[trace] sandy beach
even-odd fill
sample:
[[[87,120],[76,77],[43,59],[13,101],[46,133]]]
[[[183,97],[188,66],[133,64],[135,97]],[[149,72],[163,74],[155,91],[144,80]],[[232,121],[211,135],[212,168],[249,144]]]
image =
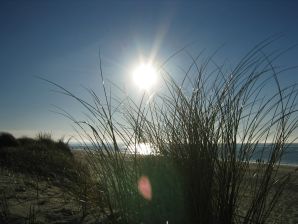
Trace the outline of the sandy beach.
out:
[[[1,202],[0,213],[4,220],[0,219],[0,223],[26,223],[30,220],[34,223],[96,223],[97,217],[95,216],[88,216],[84,217],[82,213],[82,204],[69,192],[65,188],[59,187],[59,183],[50,183],[46,181],[41,181],[37,182],[36,179],[26,175],[13,173],[6,170],[0,170],[0,190]]]
[[[21,174],[17,174],[3,169],[0,171],[1,215],[7,217],[6,223],[24,223],[30,218],[35,220],[35,223],[104,223],[97,210],[84,217],[82,213],[82,202],[78,201],[74,196],[63,187],[59,187],[59,183],[50,183],[46,181],[41,181],[37,182],[34,178]],[[298,167],[288,166],[281,166],[279,175],[284,175],[290,172],[292,172],[290,183],[286,187],[281,199],[268,220],[268,223],[284,223],[293,224],[298,223],[298,173],[293,171]]]
[[[296,166],[283,165],[280,167],[280,171],[279,175],[285,175],[291,172],[291,178],[282,195],[279,203],[274,210],[274,211],[272,215],[269,220],[272,223],[279,221],[276,223],[283,223],[294,224],[298,223],[298,172],[296,171],[298,167]]]

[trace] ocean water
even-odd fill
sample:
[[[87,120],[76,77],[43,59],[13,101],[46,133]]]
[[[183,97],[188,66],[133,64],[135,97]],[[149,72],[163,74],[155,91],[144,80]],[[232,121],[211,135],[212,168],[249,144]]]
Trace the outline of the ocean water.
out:
[[[297,143],[293,143],[293,144],[287,144],[284,152],[282,156],[281,163],[282,164],[294,165],[298,165],[298,144]],[[261,145],[257,147],[255,152],[252,158],[252,160],[262,159],[266,161],[269,157],[271,151],[272,145],[270,144],[266,144],[268,145]],[[262,158],[259,157],[261,157],[261,153],[263,150],[263,154]]]
[[[287,144],[281,160],[281,164],[298,166],[298,143],[294,143],[292,144]],[[256,147],[256,149],[251,158],[251,161],[254,162],[257,160],[262,160],[266,162],[268,159],[271,153],[272,148],[272,144],[268,144],[264,145],[265,144],[260,144],[260,145]],[[147,155],[152,154],[152,150],[148,144],[141,143],[141,144],[136,147],[137,151],[138,154]],[[78,144],[71,144],[70,147],[75,150],[83,150],[81,149],[85,148]],[[120,144],[119,143],[119,147],[123,150],[125,150],[125,146]],[[92,145],[88,145],[89,149],[92,149]],[[132,152],[134,152],[134,146],[131,147]],[[238,148],[240,148],[240,145],[238,145]]]

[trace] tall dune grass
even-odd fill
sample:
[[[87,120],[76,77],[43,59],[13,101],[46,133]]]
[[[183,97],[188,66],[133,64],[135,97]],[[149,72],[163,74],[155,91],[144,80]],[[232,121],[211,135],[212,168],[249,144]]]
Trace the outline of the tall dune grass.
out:
[[[90,89],[91,102],[87,102],[59,85],[50,81],[67,95],[78,101],[87,111],[86,121],[79,121],[66,111],[61,112],[77,124],[77,131],[85,145],[89,163],[98,182],[98,191],[100,191],[100,204],[110,221],[116,223],[187,223],[265,223],[279,200],[290,176],[277,176],[282,156],[289,143],[296,141],[298,120],[297,111],[297,84],[285,87],[279,83],[280,74],[287,70],[274,66],[274,61],[279,57],[279,52],[265,53],[272,40],[265,40],[257,45],[241,59],[233,69],[229,70],[222,65],[215,64],[213,57],[204,58],[191,56],[192,62],[181,83],[177,83],[164,67],[159,67],[165,91],[156,94],[148,100],[145,93],[140,103],[129,97],[115,98],[103,82],[102,88],[104,93],[102,98]],[[145,176],[149,179],[152,189],[152,198],[148,201],[139,194],[137,184],[140,176]],[[155,154],[150,156],[137,155],[137,147],[139,143],[148,143],[155,150]],[[251,159],[257,152],[260,157],[255,164],[251,164]],[[103,81],[102,68],[100,70]]]

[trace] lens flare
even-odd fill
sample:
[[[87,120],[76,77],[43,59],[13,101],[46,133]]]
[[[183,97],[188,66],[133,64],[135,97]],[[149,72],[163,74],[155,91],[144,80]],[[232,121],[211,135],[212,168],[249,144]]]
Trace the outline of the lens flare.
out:
[[[152,198],[152,190],[150,181],[148,177],[146,176],[141,176],[138,181],[138,190],[141,196],[143,196],[143,198],[147,200],[151,200]]]

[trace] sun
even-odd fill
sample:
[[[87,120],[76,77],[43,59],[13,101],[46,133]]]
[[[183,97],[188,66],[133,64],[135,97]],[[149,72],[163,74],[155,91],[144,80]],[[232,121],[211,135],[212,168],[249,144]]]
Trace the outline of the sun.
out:
[[[156,69],[153,65],[148,63],[148,64],[143,63],[139,65],[138,65],[133,72],[133,78],[134,82],[140,89],[145,90],[150,90],[157,82],[158,77]]]

